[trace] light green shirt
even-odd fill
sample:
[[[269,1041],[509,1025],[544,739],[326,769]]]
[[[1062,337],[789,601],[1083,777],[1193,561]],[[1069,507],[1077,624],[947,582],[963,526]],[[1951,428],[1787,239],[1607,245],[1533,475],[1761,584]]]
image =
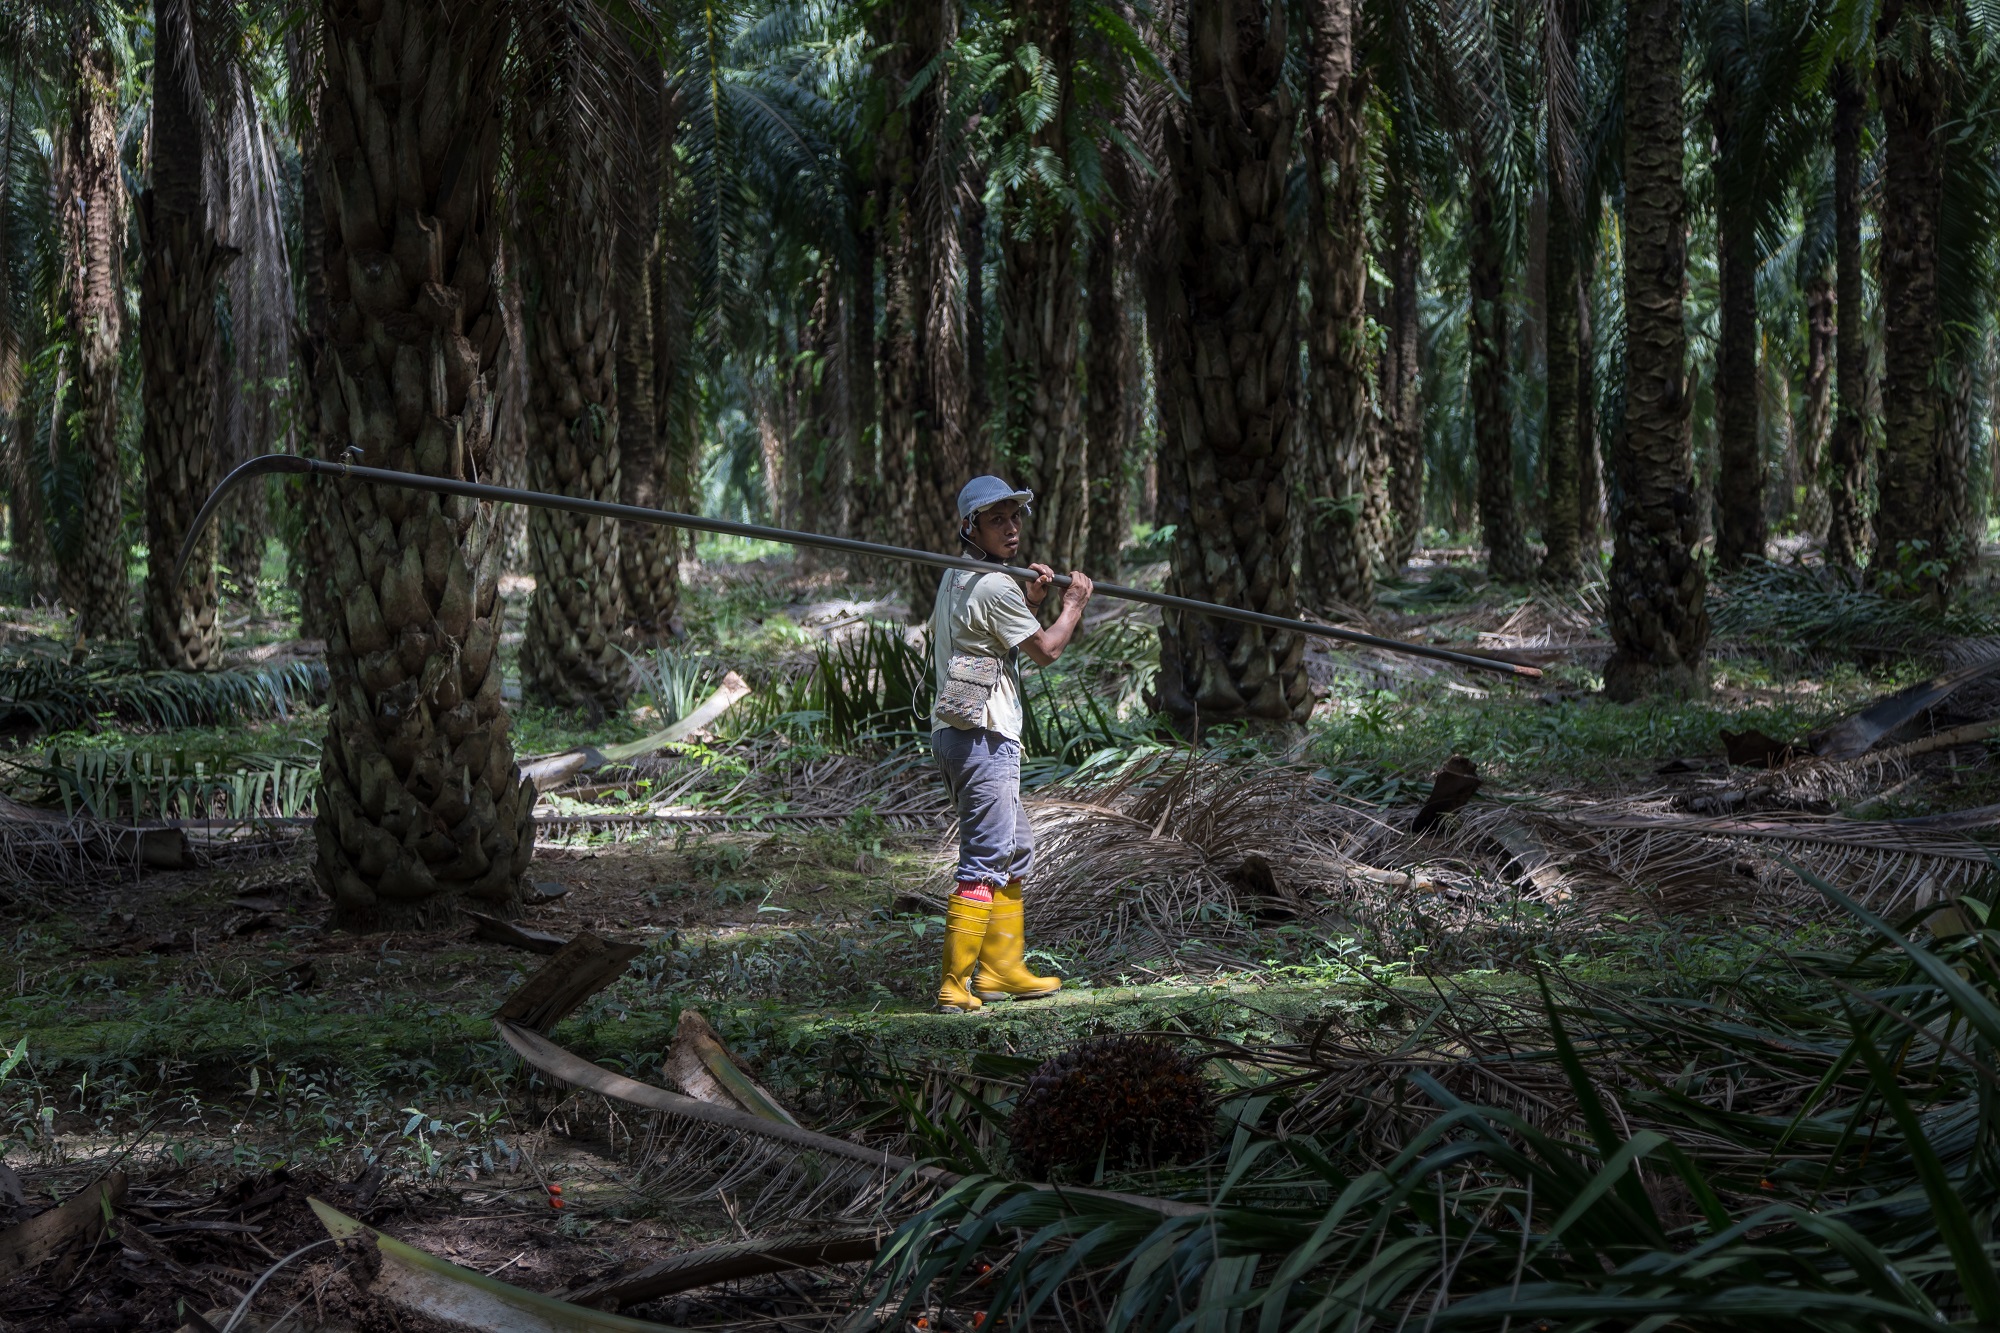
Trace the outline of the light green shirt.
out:
[[[1007,662],[987,702],[983,726],[1018,742],[1022,739],[1023,717],[1016,646],[1042,628],[1028,606],[1020,582],[1009,575],[948,569],[941,580],[932,620],[935,687],[941,694],[947,682],[950,657],[966,655],[1002,658]],[[932,714],[933,730],[951,725]]]

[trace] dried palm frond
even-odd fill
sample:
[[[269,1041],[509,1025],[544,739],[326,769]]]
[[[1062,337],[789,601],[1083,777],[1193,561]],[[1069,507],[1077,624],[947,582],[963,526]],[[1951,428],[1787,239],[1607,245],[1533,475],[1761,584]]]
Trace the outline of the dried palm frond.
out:
[[[1595,803],[1476,805],[1420,838],[1409,833],[1409,812],[1360,803],[1302,769],[1235,767],[1193,760],[1138,766],[1110,785],[1062,784],[1027,802],[1038,840],[1034,890],[1027,899],[1031,930],[1041,939],[1063,942],[1087,959],[1143,941],[1226,940],[1246,935],[1257,913],[1367,920],[1423,900],[1428,914],[1448,919],[1519,897],[1582,912],[1681,911],[1723,906],[1753,912],[1824,912],[1824,899],[1798,873],[1808,871],[1877,910],[1894,912],[1935,902],[1985,877],[1994,866],[1990,851],[1948,829],[1815,817],[1702,818],[1675,811],[1663,794]],[[947,892],[942,864],[935,889]]]

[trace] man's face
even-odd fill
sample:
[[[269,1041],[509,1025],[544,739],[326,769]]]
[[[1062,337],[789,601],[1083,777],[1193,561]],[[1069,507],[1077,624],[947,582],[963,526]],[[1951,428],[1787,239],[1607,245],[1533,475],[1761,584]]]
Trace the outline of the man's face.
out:
[[[973,520],[972,533],[974,542],[989,555],[1009,560],[1019,551],[1021,530],[1021,501],[1006,499],[979,512]]]

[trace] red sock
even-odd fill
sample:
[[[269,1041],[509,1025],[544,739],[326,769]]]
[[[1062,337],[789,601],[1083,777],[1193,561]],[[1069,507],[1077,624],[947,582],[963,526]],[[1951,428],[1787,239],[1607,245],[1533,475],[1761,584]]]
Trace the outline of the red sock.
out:
[[[965,897],[970,901],[988,903],[992,902],[992,891],[990,886],[982,882],[974,881],[959,881],[956,888],[956,895]]]

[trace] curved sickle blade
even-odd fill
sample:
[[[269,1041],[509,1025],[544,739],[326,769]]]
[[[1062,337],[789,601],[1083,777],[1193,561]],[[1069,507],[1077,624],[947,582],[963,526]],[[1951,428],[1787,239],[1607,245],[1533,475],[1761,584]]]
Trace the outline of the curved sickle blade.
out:
[[[250,459],[230,472],[208,497],[195,517],[176,559],[172,582],[177,585],[181,580],[201,534],[225,498],[240,485],[259,476],[276,473],[304,474],[313,470],[311,461],[303,456],[282,454],[267,454]]]

